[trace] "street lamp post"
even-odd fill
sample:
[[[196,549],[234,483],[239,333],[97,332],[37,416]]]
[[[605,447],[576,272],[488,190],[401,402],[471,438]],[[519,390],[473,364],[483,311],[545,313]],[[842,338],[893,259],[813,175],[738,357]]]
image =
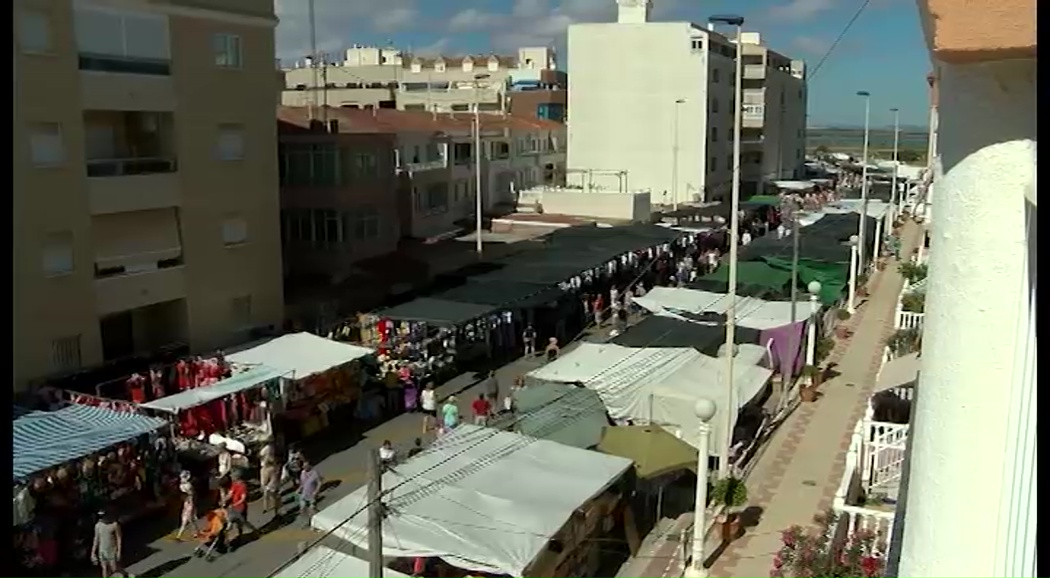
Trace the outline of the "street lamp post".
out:
[[[847,311],[851,314],[855,313],[855,302],[859,254],[859,247],[864,245],[860,241],[857,235],[850,236],[849,244],[851,248]]]
[[[899,160],[899,108],[891,108],[890,110],[894,115],[894,132],[893,155],[894,166],[892,179],[893,187],[891,193],[889,219],[892,220],[886,224],[889,225],[896,216],[899,193],[898,190]]]
[[[742,33],[743,17],[734,15],[719,15],[708,18],[710,23],[734,26],[736,35],[734,105],[733,150],[733,169],[732,176],[728,287],[729,306],[727,312],[725,345],[728,352],[726,356],[726,373],[727,401],[724,438],[719,463],[719,476],[723,479],[730,477],[730,454],[735,423],[738,412],[734,380],[735,344],[736,321],[738,248],[739,244],[740,161],[742,111]]]
[[[864,98],[865,107],[864,130],[862,160],[861,209],[861,215],[859,221],[858,235],[860,239],[860,246],[858,250],[858,266],[863,269],[865,262],[865,251],[866,227],[868,204],[868,155],[870,128],[870,93],[867,91],[858,91],[857,95]]]
[[[691,554],[691,561],[684,574],[685,578],[703,578],[707,576],[707,571],[704,566],[705,558],[705,551],[708,476],[709,450],[709,441],[711,429],[710,422],[717,412],[717,406],[713,401],[706,398],[701,398],[696,401],[694,409],[696,415],[699,420],[698,459],[696,474],[697,479],[695,497],[695,507]]]
[[[816,312],[819,311],[818,305],[819,293],[823,287],[819,281],[814,280],[807,285],[807,289],[810,294],[810,317],[807,335],[806,360],[807,365],[812,366],[816,365],[815,355],[816,339]]]
[[[685,101],[685,99],[677,99],[674,104],[673,140],[672,163],[672,198],[673,210],[678,210],[678,178],[679,156],[679,115],[680,107]]]
[[[481,149],[480,103],[479,88],[479,82],[490,77],[490,74],[476,74],[474,78],[474,138],[475,160],[475,181],[476,188],[475,192],[476,228],[476,251],[480,259],[483,253],[483,240],[482,236],[483,222],[482,182],[482,173],[481,162],[482,158]]]

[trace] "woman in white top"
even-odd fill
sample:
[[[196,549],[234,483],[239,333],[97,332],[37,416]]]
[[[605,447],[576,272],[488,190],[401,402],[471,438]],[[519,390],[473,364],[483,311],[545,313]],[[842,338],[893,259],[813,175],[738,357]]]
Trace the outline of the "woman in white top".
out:
[[[176,534],[175,540],[181,540],[183,534],[188,527],[192,525],[194,532],[194,536],[200,535],[200,528],[198,524],[197,517],[195,494],[190,471],[183,470],[180,474],[179,485],[179,489],[183,497],[179,529]]]
[[[426,434],[431,428],[436,417],[437,412],[436,395],[433,383],[428,383],[425,388],[421,393],[420,402],[420,406],[424,414],[423,427],[423,433]]]

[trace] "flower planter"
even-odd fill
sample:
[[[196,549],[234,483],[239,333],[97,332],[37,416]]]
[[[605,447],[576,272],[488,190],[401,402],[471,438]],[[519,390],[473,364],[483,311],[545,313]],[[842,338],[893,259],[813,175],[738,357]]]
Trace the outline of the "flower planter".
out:
[[[852,336],[852,331],[848,328],[844,326],[838,326],[835,330],[836,336],[841,339],[847,339]]]
[[[815,386],[803,386],[800,390],[800,397],[803,402],[808,403],[813,403],[816,399],[816,390]]]
[[[723,544],[728,544],[734,541],[741,533],[741,522],[739,516],[736,514],[726,514],[721,523],[721,536]]]

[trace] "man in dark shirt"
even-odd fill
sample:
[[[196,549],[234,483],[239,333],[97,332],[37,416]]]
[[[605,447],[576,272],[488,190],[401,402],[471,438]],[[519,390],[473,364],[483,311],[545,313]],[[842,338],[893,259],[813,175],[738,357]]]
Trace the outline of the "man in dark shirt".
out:
[[[531,324],[528,324],[523,332],[524,352],[525,357],[530,357],[535,355],[535,350],[536,334],[535,330]]]

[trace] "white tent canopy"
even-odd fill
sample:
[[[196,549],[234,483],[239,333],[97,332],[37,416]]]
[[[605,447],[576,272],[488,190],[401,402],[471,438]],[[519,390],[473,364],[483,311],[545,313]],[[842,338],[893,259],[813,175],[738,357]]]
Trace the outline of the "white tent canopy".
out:
[[[356,557],[324,546],[318,545],[306,551],[299,558],[276,573],[271,578],[333,578],[363,576],[368,576],[370,570],[368,562]],[[397,578],[408,578],[408,576],[399,572],[384,568],[383,572],[384,577]]]
[[[440,557],[454,565],[469,570],[520,577],[578,509],[609,487],[633,464],[630,460],[507,432],[463,424],[421,453],[383,475],[382,485],[389,490],[386,502],[389,512],[383,523],[383,555],[409,558],[413,556]],[[362,512],[367,500],[367,488],[361,488],[316,514],[311,520],[312,527],[363,548],[367,546],[367,518]]]
[[[676,311],[696,314],[707,313],[726,314],[731,303],[727,294],[672,287],[654,287],[646,296],[633,298],[638,305],[654,313],[684,319],[675,313]],[[767,301],[750,297],[737,297],[736,320],[738,325],[757,330],[764,330],[785,326],[791,323],[791,302]],[[820,304],[808,301],[796,301],[796,320],[804,320],[819,310]]]
[[[714,420],[724,425],[713,427],[711,447],[717,448],[723,435],[728,400],[725,390],[727,364],[725,359],[706,356],[691,348],[628,348],[612,344],[581,343],[579,347],[547,365],[530,372],[527,377],[540,380],[580,383],[598,394],[613,419],[628,419],[636,423],[655,423],[679,432],[680,437],[695,447],[699,425],[693,411],[695,401],[700,397],[711,399],[720,409]],[[737,349],[734,367],[734,383],[738,410],[758,395],[773,373],[759,364],[767,359],[767,349],[757,345],[739,344]]]
[[[900,387],[914,385],[917,381],[921,363],[919,353],[917,352],[888,360],[881,368],[877,377],[875,391],[877,392]]]
[[[236,372],[230,377],[213,384],[183,391],[179,393],[141,404],[143,408],[170,413],[175,413],[196,407],[245,391],[262,386],[268,382],[284,376],[285,372],[268,366],[256,366],[241,372]]]
[[[299,332],[274,338],[226,355],[228,362],[240,365],[265,365],[282,371],[290,379],[298,380],[345,364],[374,353],[370,348],[335,341],[306,332]]]
[[[863,203],[862,199],[841,199],[823,206],[822,211],[827,214],[836,214],[861,213],[863,210]],[[869,198],[867,216],[878,219],[884,217],[891,206],[881,200]]]

